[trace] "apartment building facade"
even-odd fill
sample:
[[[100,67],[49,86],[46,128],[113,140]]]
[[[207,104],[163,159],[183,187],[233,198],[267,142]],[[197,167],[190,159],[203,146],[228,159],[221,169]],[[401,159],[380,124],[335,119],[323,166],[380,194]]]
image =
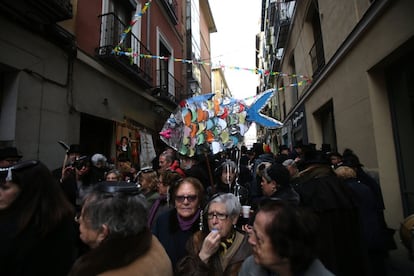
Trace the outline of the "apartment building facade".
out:
[[[158,133],[169,114],[176,108],[179,101],[196,93],[190,89],[189,78],[193,73],[192,57],[187,55],[195,50],[187,38],[189,34],[206,30],[201,36],[208,36],[214,25],[208,1],[164,0],[153,1],[135,0],[78,0],[68,1],[46,0],[45,5],[32,1],[3,1],[0,5],[0,49],[2,53],[0,57],[1,93],[0,142],[2,146],[11,145],[17,146],[26,159],[33,158],[42,160],[52,169],[60,166],[64,151],[56,141],[64,141],[68,144],[80,143],[88,155],[99,152],[116,162],[116,146],[122,136],[129,137],[132,149],[133,163],[139,163],[144,146],[141,137],[151,138],[155,148],[166,147],[158,138]],[[199,21],[190,23],[192,6],[195,2],[200,8]],[[207,42],[199,47],[207,54],[211,51],[203,49],[209,46],[209,38],[205,38]],[[202,83],[201,77],[199,87],[212,85]]]
[[[299,142],[306,143],[315,143],[319,149],[323,144],[329,144],[332,150],[342,151],[347,148],[351,149],[359,156],[364,167],[378,177],[383,192],[386,209],[386,220],[392,228],[397,229],[404,217],[414,213],[414,178],[411,142],[414,138],[413,88],[408,81],[414,77],[412,63],[414,56],[414,17],[410,14],[414,9],[414,2],[408,0],[390,1],[386,0],[356,1],[305,0],[301,1],[263,1],[263,18],[280,13],[294,2],[294,7],[290,9],[285,21],[279,20],[271,32],[269,25],[264,24],[263,30],[273,33],[274,39],[274,57],[265,61],[275,67],[269,69],[287,74],[263,80],[263,86],[280,88],[275,101],[271,106],[274,112],[284,123],[284,127],[277,131],[268,130],[267,137],[275,138],[271,142],[292,146]],[[272,40],[264,38],[264,49],[269,49],[265,42]],[[313,81],[307,82],[307,77]]]

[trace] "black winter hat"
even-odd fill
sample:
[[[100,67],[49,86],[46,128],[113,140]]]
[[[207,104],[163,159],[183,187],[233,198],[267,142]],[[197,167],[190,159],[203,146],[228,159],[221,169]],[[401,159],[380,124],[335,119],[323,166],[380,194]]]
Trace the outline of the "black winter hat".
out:
[[[68,154],[72,154],[76,153],[80,154],[82,153],[81,146],[78,144],[71,144],[67,152]]]
[[[22,158],[22,155],[19,154],[17,148],[13,147],[8,147],[0,149],[0,160],[4,160],[8,158],[14,158],[18,159]]]
[[[330,164],[330,162],[326,153],[323,152],[318,150],[307,150],[306,152],[305,150],[303,161],[305,165],[318,164]]]
[[[288,186],[290,180],[290,176],[289,172],[283,165],[278,163],[275,163],[266,169],[266,173],[269,178],[276,181],[276,184],[282,187]]]

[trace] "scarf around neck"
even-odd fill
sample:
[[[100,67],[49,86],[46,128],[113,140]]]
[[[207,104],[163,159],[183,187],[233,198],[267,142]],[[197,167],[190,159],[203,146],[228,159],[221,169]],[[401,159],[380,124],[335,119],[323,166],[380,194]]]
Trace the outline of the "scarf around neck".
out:
[[[192,218],[185,220],[180,217],[178,213],[177,212],[177,217],[179,224],[180,229],[183,231],[189,230],[197,219],[199,218],[200,210],[201,209],[198,209]]]

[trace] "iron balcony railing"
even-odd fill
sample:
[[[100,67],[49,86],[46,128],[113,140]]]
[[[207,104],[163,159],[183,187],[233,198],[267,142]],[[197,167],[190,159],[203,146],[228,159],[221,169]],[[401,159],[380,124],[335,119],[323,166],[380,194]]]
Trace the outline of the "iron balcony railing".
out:
[[[154,91],[156,91],[155,96],[159,97],[160,99],[167,100],[175,104],[177,104],[182,100],[186,98],[186,95],[184,90],[184,86],[176,79],[175,79],[173,75],[166,70],[157,70],[157,74],[158,76],[159,82],[158,86],[156,86]]]
[[[148,88],[152,86],[153,74],[153,59],[142,56],[153,56],[151,52],[145,46],[134,34],[132,31],[128,32],[121,43],[121,37],[128,25],[121,21],[114,12],[99,15],[101,22],[100,45],[96,50],[96,55],[105,62],[116,68],[135,80],[143,84]],[[114,52],[114,49],[119,45],[121,50],[118,52]]]

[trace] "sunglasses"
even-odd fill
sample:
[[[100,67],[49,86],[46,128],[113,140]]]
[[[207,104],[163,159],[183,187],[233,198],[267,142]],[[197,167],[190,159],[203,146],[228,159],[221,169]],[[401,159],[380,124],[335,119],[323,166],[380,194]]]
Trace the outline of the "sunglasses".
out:
[[[175,201],[181,203],[183,203],[187,198],[188,202],[193,202],[197,199],[197,195],[193,195],[181,196],[182,195],[178,196],[178,195],[175,197]]]

